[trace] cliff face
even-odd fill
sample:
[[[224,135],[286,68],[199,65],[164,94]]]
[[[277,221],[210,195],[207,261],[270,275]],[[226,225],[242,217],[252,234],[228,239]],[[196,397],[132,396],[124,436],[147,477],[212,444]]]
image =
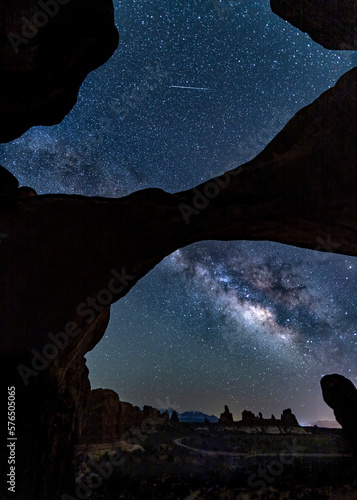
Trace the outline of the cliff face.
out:
[[[134,427],[145,431],[147,425],[167,425],[168,421],[168,411],[162,414],[158,409],[145,405],[142,411],[139,407],[127,402],[120,401],[118,395],[115,391],[107,389],[96,389],[89,392],[89,403],[86,413],[83,417],[84,424],[80,438],[80,442],[88,444],[93,443],[103,443],[125,440],[128,431]]]
[[[84,440],[89,443],[104,443],[112,441],[118,441],[122,433],[122,421],[120,413],[120,403],[118,394],[115,391],[107,389],[97,389],[90,391],[89,404],[81,437]]]
[[[14,2],[2,2],[0,9],[2,43],[0,49],[0,69],[1,87],[0,110],[0,142],[7,142],[20,136],[30,127],[36,125],[52,125],[60,122],[75,104],[80,86],[88,73],[102,65],[113,53],[118,44],[118,33],[114,25],[114,12],[111,0],[18,0]]]
[[[333,409],[337,421],[342,427],[345,435],[352,447],[355,453],[357,454],[357,389],[351,381],[341,375],[335,374],[324,376],[321,380],[321,385],[324,401]]]
[[[330,0],[326,1],[306,0],[270,0],[272,11],[301,30],[308,33],[312,39],[328,49],[353,50],[357,50],[357,1],[353,0]]]

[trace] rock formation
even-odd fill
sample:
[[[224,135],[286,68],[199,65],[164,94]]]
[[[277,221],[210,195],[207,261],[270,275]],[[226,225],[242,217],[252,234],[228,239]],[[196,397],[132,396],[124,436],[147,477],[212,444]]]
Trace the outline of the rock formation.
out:
[[[75,104],[80,86],[88,73],[102,65],[113,53],[118,44],[118,33],[115,27],[112,0],[43,0],[18,0],[14,2],[2,2],[0,9],[2,40],[0,51],[1,92],[4,97],[0,99],[0,142],[6,142],[14,139],[22,134],[30,127],[36,125],[52,125],[60,122]]]
[[[341,77],[335,86],[310,105],[300,111],[256,158],[233,171],[181,193],[169,194],[157,189],[146,189],[121,199],[88,198],[80,196],[54,195],[34,196],[30,189],[18,191],[18,184],[12,175],[0,169],[0,326],[1,343],[0,362],[5,376],[1,380],[0,428],[7,428],[6,396],[9,387],[15,386],[17,411],[16,434],[18,440],[17,469],[20,475],[16,493],[23,500],[40,500],[55,499],[74,490],[73,451],[84,425],[83,418],[88,409],[90,387],[84,355],[100,341],[108,322],[110,304],[120,299],[147,273],[166,256],[178,248],[206,239],[225,240],[269,240],[318,250],[357,255],[356,231],[357,223],[357,144],[356,139],[357,69],[353,69]],[[112,54],[117,42],[117,34],[112,21],[113,9],[109,2],[53,0],[59,10],[42,26],[15,50],[6,35],[21,28],[16,12],[40,22],[39,2],[21,0],[13,5],[6,1],[0,8],[4,42],[1,46],[1,69],[2,87],[0,137],[2,142],[17,137],[34,124],[49,124],[59,122],[74,104],[79,86],[87,73],[105,61]],[[1,484],[6,484],[6,433],[0,437]],[[134,422],[140,419],[138,411],[126,406],[123,410]]]
[[[291,409],[285,409],[282,414],[281,417],[281,425],[285,426],[289,426],[293,427],[295,426],[299,426],[298,422],[295,416],[292,412]]]
[[[242,425],[247,426],[255,426],[257,417],[255,416],[253,412],[246,410],[245,409],[242,413]]]
[[[220,414],[219,423],[224,425],[228,425],[233,423],[233,416],[229,409],[227,405],[225,405],[224,413]]]
[[[168,412],[161,413],[158,409],[145,405],[142,411],[139,407],[127,402],[120,401],[118,395],[115,391],[107,389],[97,389],[90,391],[88,408],[86,412],[83,416],[80,442],[88,444],[99,443],[105,443],[113,441],[118,441],[125,438],[126,431],[132,428],[141,428],[144,432],[147,427],[162,425],[166,425],[168,421]]]
[[[345,435],[356,454],[357,452],[357,389],[351,381],[340,374],[325,375],[320,381],[324,400],[334,411],[337,422],[342,426]]]
[[[301,30],[308,33],[312,39],[328,49],[357,50],[357,0],[330,0],[326,1],[306,0],[270,0],[272,11]]]
[[[160,420],[159,419],[163,418],[163,414],[161,414],[160,410],[157,409],[147,405],[144,405],[142,412],[143,417],[144,421],[146,419]]]
[[[107,389],[95,389],[90,392],[89,408],[88,408],[82,433],[82,439],[89,443],[104,443],[112,441],[117,441],[121,438],[123,424],[121,417],[119,406],[120,404],[118,395],[115,391]]]
[[[299,424],[295,416],[290,409],[284,409],[280,420],[276,419],[273,414],[270,419],[265,419],[260,411],[257,417],[253,412],[245,410],[242,413],[242,420],[237,424],[244,426],[250,427],[263,426],[280,426],[295,427],[299,427]]]
[[[16,196],[19,184],[17,179],[9,172],[4,168],[0,166],[0,196],[3,197],[12,196]]]
[[[172,414],[170,419],[170,423],[179,423],[179,420],[177,412],[174,410]]]
[[[61,498],[61,494],[74,492],[74,446],[78,442],[84,426],[84,417],[87,413],[90,400],[90,384],[84,355],[103,337],[109,320],[109,308],[105,308],[94,321],[83,328],[80,339],[76,339],[69,350],[58,348],[58,355],[53,359],[56,349],[47,351],[53,360],[47,360],[39,354],[32,354],[33,365],[30,359],[30,352],[26,353],[22,348],[20,339],[17,348],[8,350],[1,343],[0,360],[4,375],[1,380],[0,387],[6,396],[9,387],[14,387],[16,396],[16,427],[15,434],[17,438],[16,470],[21,471],[16,482],[16,496],[22,500],[42,500]],[[1,444],[0,459],[1,485],[5,485],[8,471],[6,448],[8,434],[4,433],[0,435]],[[1,422],[2,428],[7,428],[6,410],[7,397],[0,399],[2,413]],[[23,363],[28,366],[29,371],[32,375],[28,380],[20,378],[18,368]],[[27,331],[25,323],[21,334],[26,338]],[[2,246],[7,240],[0,241]],[[59,343],[61,336],[56,336]],[[1,335],[5,331],[1,327]]]
[[[167,410],[162,412],[159,410],[150,406],[144,405],[142,412],[142,416],[143,420],[142,423],[141,428],[144,432],[148,429],[156,428],[159,426],[166,426],[169,421],[169,411]]]
[[[140,427],[142,423],[143,419],[143,412],[139,407],[127,402],[120,402],[120,414],[123,424],[123,429],[127,429],[133,427]]]

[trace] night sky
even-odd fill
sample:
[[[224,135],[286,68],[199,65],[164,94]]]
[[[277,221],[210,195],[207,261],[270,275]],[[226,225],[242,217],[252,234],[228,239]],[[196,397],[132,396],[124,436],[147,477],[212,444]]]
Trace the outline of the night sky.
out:
[[[246,162],[257,154],[295,113],[316,98],[357,62],[354,53],[328,51],[270,12],[269,1],[227,0],[125,0],[115,1],[116,23],[121,37],[118,50],[106,64],[88,76],[81,89],[77,105],[59,126],[35,127],[17,140],[1,146],[0,163],[17,176],[21,185],[30,185],[40,193],[73,193],[95,196],[119,197],[147,187],[157,187],[173,192],[184,190]],[[129,294],[112,307],[111,321],[104,338],[87,357],[92,387],[114,388],[122,399],[140,405],[149,404],[160,408],[173,407],[179,411],[198,410],[219,415],[227,404],[237,420],[244,409],[278,417],[283,409],[291,407],[301,423],[333,419],[333,412],[323,403],[319,382],[322,375],[337,372],[357,382],[357,329],[356,258],[301,249],[268,242],[204,242],[179,250],[167,258],[139,282]]]

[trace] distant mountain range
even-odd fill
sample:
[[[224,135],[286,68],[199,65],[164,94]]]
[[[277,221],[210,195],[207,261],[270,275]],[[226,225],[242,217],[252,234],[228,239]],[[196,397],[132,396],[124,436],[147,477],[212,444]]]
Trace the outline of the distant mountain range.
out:
[[[310,422],[303,425],[307,427],[312,427],[316,425],[317,427],[326,428],[341,428],[340,424],[338,422],[334,421],[322,420],[323,421]]]
[[[201,422],[204,423],[206,418],[210,423],[216,423],[220,420],[214,415],[208,415],[198,411],[187,411],[183,413],[178,413],[178,417],[180,422],[197,422],[197,423]],[[170,408],[169,410],[170,418],[174,410]]]

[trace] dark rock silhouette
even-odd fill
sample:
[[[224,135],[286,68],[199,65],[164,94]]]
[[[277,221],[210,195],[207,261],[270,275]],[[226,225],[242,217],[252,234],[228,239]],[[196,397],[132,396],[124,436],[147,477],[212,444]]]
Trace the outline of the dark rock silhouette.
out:
[[[19,187],[19,183],[15,176],[5,169],[4,167],[0,166],[0,203],[5,205],[9,202],[11,198],[25,198],[37,195],[36,191],[31,187],[23,186]]]
[[[286,426],[299,426],[298,422],[295,416],[292,412],[291,409],[285,409],[282,414],[281,417],[281,425]]]
[[[132,404],[128,402],[120,402],[120,414],[122,422],[123,429],[127,429],[133,427],[140,427],[142,423],[143,419],[143,412],[139,407]]]
[[[115,391],[107,389],[95,389],[90,392],[90,400],[82,434],[82,440],[95,443],[102,443],[119,440],[121,436],[123,424],[121,417],[119,406],[120,404],[118,395]]]
[[[152,418],[150,419],[155,419],[160,418],[160,412],[159,410],[148,405],[144,405],[142,412],[143,416],[143,419]]]
[[[146,420],[150,420],[158,424],[165,424],[168,420],[168,413],[166,412],[162,413],[157,409],[147,405],[144,406],[142,411],[139,407],[128,402],[124,402],[120,401],[120,411],[122,426],[124,431],[132,427],[142,427],[142,423]]]
[[[227,405],[225,405],[225,407],[224,412],[220,415],[219,422],[220,423],[226,425],[233,423],[233,416],[229,409]]]
[[[172,423],[179,423],[179,420],[177,412],[174,410],[171,416],[170,421]]]
[[[357,50],[356,24],[357,14],[357,4],[356,0],[330,0],[326,1],[306,0],[270,0],[271,6],[274,13],[275,13],[301,30],[308,33],[312,39],[328,49]]]
[[[15,387],[16,397],[16,436],[21,443],[21,451],[16,456],[16,465],[21,474],[16,484],[16,493],[21,500],[43,500],[60,498],[61,494],[74,492],[74,445],[79,442],[90,401],[90,384],[84,355],[103,337],[109,320],[109,308],[105,308],[99,316],[83,328],[81,338],[74,342],[70,349],[58,349],[59,353],[56,358],[48,361],[38,353],[33,355],[33,365],[28,354],[22,349],[20,340],[17,348],[6,350],[2,343],[0,353],[0,362],[5,374],[1,382],[1,389],[7,394],[8,387]],[[2,484],[6,484],[5,475],[8,471],[6,457],[1,450],[0,454],[1,462],[0,468]],[[26,386],[17,368],[21,368],[22,362],[26,364],[32,374]],[[0,436],[2,450],[6,449],[6,432]],[[1,408],[5,416],[6,398],[1,400]],[[23,335],[26,339],[27,330],[24,324]],[[1,424],[5,425],[4,418],[1,416]],[[53,350],[47,353],[52,355],[57,351]],[[4,245],[7,240],[3,240],[0,246]]]
[[[357,389],[351,381],[340,374],[325,375],[321,380],[321,385],[324,402],[333,409],[337,421],[342,427],[344,434],[351,445],[355,453],[357,453]]]
[[[291,409],[283,410],[280,420],[275,418],[273,414],[270,419],[265,419],[260,411],[257,417],[253,412],[246,410],[242,411],[242,420],[237,424],[244,426],[252,427],[259,426],[286,426],[293,427],[300,426],[295,416],[291,411]]]
[[[156,425],[167,425],[169,419],[169,415],[167,411],[162,413],[158,409],[145,405],[142,411],[139,407],[127,402],[120,401],[118,395],[115,391],[107,389],[96,389],[89,392],[89,405],[83,418],[82,430],[79,441],[83,444],[106,443],[121,440],[125,440],[126,433],[129,429],[138,428],[145,432],[147,426]]]
[[[255,426],[257,417],[250,411],[246,410],[245,409],[242,413],[242,425],[247,426]]]
[[[27,186],[21,186],[17,191],[17,197],[22,198],[29,198],[27,197],[37,196],[37,195],[36,191],[32,188]]]
[[[0,142],[7,142],[20,136],[30,127],[36,125],[52,125],[60,122],[75,104],[80,86],[88,73],[102,65],[112,55],[118,44],[118,33],[115,27],[113,6],[110,0],[88,0],[40,2],[36,0],[18,0],[14,2],[2,2],[0,13],[3,36],[0,51],[0,66],[2,97],[0,101]]]
[[[169,414],[168,410],[162,412],[158,409],[148,405],[144,405],[142,412],[142,414],[143,420],[150,419],[158,423],[163,423],[168,421],[169,419]]]
[[[4,197],[9,196],[16,196],[19,184],[17,179],[9,172],[4,168],[5,167],[0,166],[0,196]]]

